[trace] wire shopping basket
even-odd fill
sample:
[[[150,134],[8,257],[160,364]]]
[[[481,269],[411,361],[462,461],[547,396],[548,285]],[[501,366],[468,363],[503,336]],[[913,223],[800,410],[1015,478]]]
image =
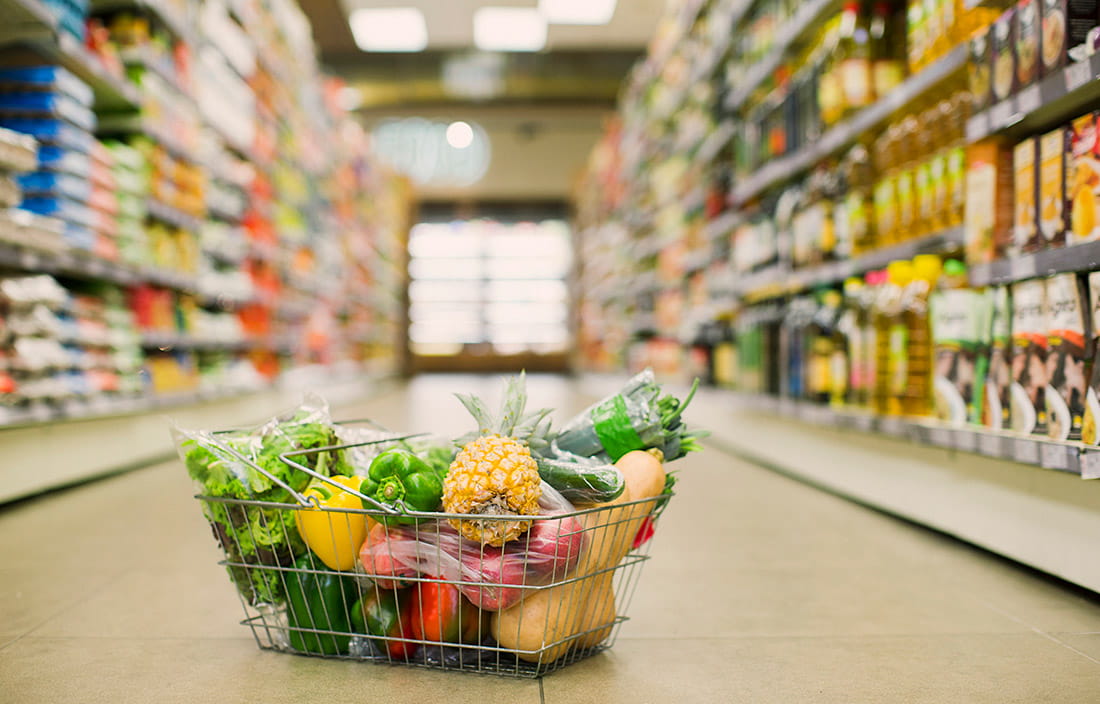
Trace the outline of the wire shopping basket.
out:
[[[399,501],[392,507],[359,491],[359,477],[328,476],[327,469],[343,452],[382,451],[414,436],[398,436],[291,451],[279,454],[294,480],[285,482],[213,435],[215,448],[285,490],[285,502],[197,495],[225,557],[222,562],[236,586],[246,615],[241,623],[251,630],[260,648],[320,657],[348,659],[522,677],[541,676],[611,647],[624,620],[648,552],[652,524],[668,502],[669,494],[636,501],[623,501],[577,510],[560,498],[566,510],[545,510],[530,516],[477,516],[480,521],[519,521],[529,526],[521,537],[496,547],[463,538],[453,525],[470,515],[411,511]]]

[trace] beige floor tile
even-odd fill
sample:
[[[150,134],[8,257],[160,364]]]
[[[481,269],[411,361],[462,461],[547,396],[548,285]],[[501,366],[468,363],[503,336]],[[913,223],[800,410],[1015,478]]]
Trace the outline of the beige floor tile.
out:
[[[23,635],[53,618],[71,609],[80,608],[111,585],[117,577],[109,573],[86,571],[70,571],[59,566],[46,569],[0,569],[0,621],[6,634]]]
[[[621,640],[609,651],[544,678],[545,704],[592,702],[637,704],[641,702],[750,702],[754,704],[880,704],[899,701],[908,704],[1036,704],[1048,702],[1093,702],[1100,682],[1100,666],[1039,635],[972,636],[790,639],[786,638]]]
[[[305,657],[259,650],[253,640],[24,638],[0,652],[0,682],[4,682],[4,701],[44,704],[76,702],[110,702],[117,704],[160,702],[262,702],[269,704],[301,704],[305,702],[383,702],[397,704],[445,701],[456,704],[482,704],[489,702],[539,703],[539,681],[501,678],[475,674],[431,671],[416,668]]]
[[[668,571],[657,567],[643,572],[628,614],[639,616],[624,626],[624,633],[635,637],[841,636],[967,633],[1016,633],[1030,631],[1028,627],[1000,613],[982,607],[968,595],[949,587],[934,574],[885,565],[880,569],[853,570],[824,566],[768,570],[706,569]]]
[[[250,634],[240,623],[244,612],[233,585],[222,567],[211,561],[202,565],[188,565],[171,568],[137,568],[124,573],[106,588],[75,605],[56,614],[32,632],[34,637],[133,638],[242,638]]]
[[[1095,632],[1079,633],[1052,633],[1047,635],[1063,643],[1068,647],[1075,649],[1085,656],[1094,659],[1100,665],[1100,631]]]

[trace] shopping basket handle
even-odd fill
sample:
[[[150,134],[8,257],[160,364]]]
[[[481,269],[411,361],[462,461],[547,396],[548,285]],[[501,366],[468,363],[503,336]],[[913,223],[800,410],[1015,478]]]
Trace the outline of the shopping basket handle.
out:
[[[218,438],[216,433],[209,433],[209,440],[210,442],[224,452],[232,456],[259,473],[281,488],[287,491],[301,505],[310,507],[314,506],[313,502],[296,491],[279,478],[274,476],[256,463],[227,444],[223,442]]]
[[[374,506],[379,510],[391,515],[404,515],[408,512],[380,502],[375,499],[345,485],[336,483],[330,478],[315,471],[290,458],[330,451],[337,451],[384,443],[397,442],[427,435],[427,432],[380,439],[297,450],[285,453],[279,455],[279,459],[288,465],[328,484],[344,492],[349,493]],[[295,493],[296,498],[305,505],[314,508],[319,508],[314,497],[303,497]],[[399,506],[404,508],[404,503],[399,501]]]

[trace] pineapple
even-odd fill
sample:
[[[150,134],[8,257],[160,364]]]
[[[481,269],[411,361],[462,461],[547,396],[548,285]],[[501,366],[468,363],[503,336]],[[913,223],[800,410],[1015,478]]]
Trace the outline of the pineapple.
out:
[[[519,537],[530,528],[531,521],[480,520],[476,516],[537,515],[542,491],[537,465],[531,454],[531,445],[538,447],[544,442],[548,426],[541,426],[550,409],[523,416],[526,400],[525,381],[522,375],[508,380],[499,418],[494,419],[482,401],[476,397],[459,394],[458,398],[477,421],[480,432],[462,440],[467,440],[451,465],[444,480],[443,507],[445,512],[472,515],[471,519],[454,519],[450,521],[462,536],[480,543],[498,546]]]

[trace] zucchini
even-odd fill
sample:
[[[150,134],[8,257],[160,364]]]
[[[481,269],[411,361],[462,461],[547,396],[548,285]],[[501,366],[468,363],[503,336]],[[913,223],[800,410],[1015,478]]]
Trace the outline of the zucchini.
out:
[[[612,464],[590,464],[540,457],[536,457],[540,477],[572,503],[577,504],[601,503],[613,500],[622,494],[625,485],[624,478],[620,470]]]

